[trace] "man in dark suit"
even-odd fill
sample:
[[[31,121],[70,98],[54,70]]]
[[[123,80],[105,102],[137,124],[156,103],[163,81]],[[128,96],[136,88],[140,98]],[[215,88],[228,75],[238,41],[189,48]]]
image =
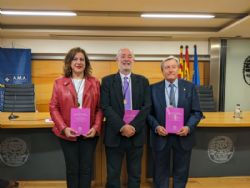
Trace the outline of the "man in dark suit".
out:
[[[120,177],[123,158],[126,154],[127,171],[128,177],[127,184],[128,182],[128,188],[140,188],[141,164],[145,132],[146,127],[145,122],[150,110],[151,101],[150,100],[150,89],[148,80],[143,76],[131,73],[132,64],[134,63],[134,55],[131,50],[125,48],[120,50],[117,55],[117,60],[119,72],[105,77],[102,79],[101,94],[101,105],[106,118],[104,134],[104,141],[106,153],[107,167],[107,179],[106,188],[120,188]],[[131,110],[139,110],[139,112],[131,122],[126,123],[123,119],[125,112]]]
[[[188,179],[189,167],[191,155],[191,150],[195,143],[195,130],[197,125],[202,117],[202,113],[200,107],[198,95],[195,88],[195,85],[187,81],[178,78],[179,64],[179,60],[173,56],[170,56],[161,63],[161,68],[164,78],[164,80],[154,84],[151,87],[151,97],[152,103],[151,112],[148,117],[148,121],[151,128],[151,141],[153,153],[154,165],[154,172],[153,179],[155,188],[169,188],[170,164],[170,157],[172,151],[173,163],[173,184],[174,188],[185,188]],[[175,134],[169,134],[165,127],[165,123],[166,119],[165,114],[166,108],[172,107],[184,108],[184,126]]]

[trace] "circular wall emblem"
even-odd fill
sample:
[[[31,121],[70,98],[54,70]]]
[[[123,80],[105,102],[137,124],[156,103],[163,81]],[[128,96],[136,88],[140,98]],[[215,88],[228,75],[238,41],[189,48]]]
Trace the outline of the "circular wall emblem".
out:
[[[208,146],[208,155],[211,161],[215,162],[216,163],[225,163],[229,161],[232,157],[234,153],[234,147],[233,142],[230,137],[224,136],[217,136],[213,138],[212,138],[209,143]]]
[[[21,166],[27,162],[29,155],[29,151],[28,149],[25,141],[19,138],[13,137],[8,137],[10,138],[6,138],[0,145],[0,160],[6,165],[12,167],[16,167]]]
[[[245,59],[243,67],[243,77],[246,84],[250,85],[250,56],[249,56]]]

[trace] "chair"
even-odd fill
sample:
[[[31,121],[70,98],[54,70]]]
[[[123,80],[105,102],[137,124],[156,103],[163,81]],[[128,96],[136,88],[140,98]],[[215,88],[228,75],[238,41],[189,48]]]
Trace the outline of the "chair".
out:
[[[201,109],[204,112],[212,112],[216,111],[215,104],[213,96],[213,90],[212,86],[197,86],[196,88],[199,96]]]
[[[5,85],[4,98],[3,111],[6,112],[35,112],[35,98],[34,85],[32,84],[12,84],[10,85]]]

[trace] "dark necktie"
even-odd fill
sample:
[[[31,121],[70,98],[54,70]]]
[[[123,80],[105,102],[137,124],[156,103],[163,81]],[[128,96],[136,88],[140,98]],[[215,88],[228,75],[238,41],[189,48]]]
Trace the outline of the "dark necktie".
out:
[[[170,101],[169,102],[171,106],[176,107],[175,101],[175,97],[174,84],[171,84],[169,85],[170,89],[170,94],[169,99]]]

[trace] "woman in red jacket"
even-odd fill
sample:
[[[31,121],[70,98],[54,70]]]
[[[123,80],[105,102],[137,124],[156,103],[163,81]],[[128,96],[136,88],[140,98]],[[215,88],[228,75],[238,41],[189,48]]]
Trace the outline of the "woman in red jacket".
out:
[[[86,53],[82,48],[72,48],[67,54],[64,61],[64,76],[55,80],[50,106],[50,111],[51,117],[54,122],[53,132],[58,136],[64,155],[66,166],[67,188],[90,188],[91,186],[92,169],[95,150],[99,134],[100,134],[103,116],[99,103],[100,101],[100,82],[95,78],[91,76],[91,65]],[[71,119],[71,110],[74,108],[90,108],[90,128],[85,136],[77,136],[77,132],[70,127]]]

